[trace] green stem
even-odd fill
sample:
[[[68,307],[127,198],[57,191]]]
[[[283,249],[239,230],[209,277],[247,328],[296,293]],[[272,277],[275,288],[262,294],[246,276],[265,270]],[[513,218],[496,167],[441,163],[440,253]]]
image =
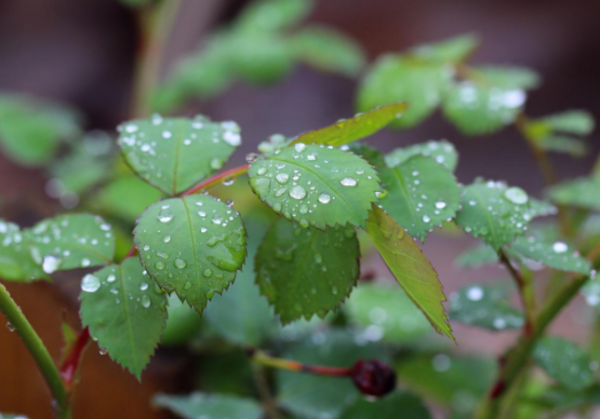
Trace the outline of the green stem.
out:
[[[517,269],[514,268],[504,250],[501,248],[498,252],[499,259],[505,266],[515,281],[516,285],[517,285],[525,314],[525,324],[523,330],[524,335],[530,335],[533,333],[535,308],[536,304],[535,299],[530,280],[526,280]]]
[[[278,409],[277,404],[272,395],[270,390],[266,375],[265,374],[264,367],[260,365],[253,365],[253,371],[254,379],[257,386],[260,397],[263,402],[268,419],[280,419],[280,415]]]
[[[163,0],[161,4],[149,10],[142,10],[139,15],[140,39],[140,50],[137,60],[134,78],[134,89],[130,114],[134,118],[147,116],[149,111],[148,102],[152,99],[152,94],[157,83],[159,76],[163,55],[170,31],[178,12],[182,0]]]
[[[67,419],[71,417],[69,401],[69,396],[61,377],[59,371],[50,354],[44,344],[20,309],[10,295],[10,294],[3,284],[0,284],[0,311],[2,311],[25,345],[33,357],[49,388],[56,403],[57,413],[58,418],[63,419]]]

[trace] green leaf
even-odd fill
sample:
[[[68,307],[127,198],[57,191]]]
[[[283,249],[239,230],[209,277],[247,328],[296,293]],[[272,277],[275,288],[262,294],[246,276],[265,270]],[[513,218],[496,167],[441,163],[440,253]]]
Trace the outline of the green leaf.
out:
[[[524,324],[524,318],[522,313],[511,305],[508,291],[498,286],[482,285],[478,284],[465,287],[450,296],[450,318],[454,321],[465,324],[480,327],[487,330],[498,331],[521,328]]]
[[[365,330],[366,336],[380,337],[382,341],[394,344],[414,346],[421,338],[430,335],[431,327],[425,317],[401,288],[385,283],[362,283],[354,291],[345,305],[345,309],[352,324]]]
[[[587,155],[588,148],[586,144],[579,139],[560,135],[549,135],[535,141],[543,150],[568,154],[574,157],[581,157]]]
[[[594,382],[594,371],[591,366],[592,362],[587,353],[571,342],[565,339],[557,337],[543,337],[536,345],[533,355],[535,362],[551,377],[560,383],[573,390],[581,390],[590,385]]]
[[[339,419],[397,419],[400,417],[403,419],[431,419],[432,416],[419,397],[409,392],[395,392],[388,396],[375,402],[362,399],[357,401],[344,412]]]
[[[164,118],[155,115],[152,119],[131,121],[123,124],[119,127],[120,135],[119,142],[131,167],[144,179],[168,194],[174,195],[184,191],[219,169],[241,143],[240,128],[233,122],[215,123],[199,115],[194,120],[182,118]]]
[[[380,198],[382,208],[412,236],[424,240],[428,232],[432,231],[434,227],[441,226],[443,221],[454,217],[460,206],[460,198],[459,189],[454,175],[440,164],[428,157],[417,155],[392,168],[380,168],[379,172],[385,191]]]
[[[349,145],[349,150],[353,153],[361,157],[376,169],[386,166],[385,158],[381,152],[375,148],[365,143],[356,142]]]
[[[401,358],[397,371],[403,385],[420,395],[440,405],[460,413],[467,414],[473,411],[480,403],[480,399],[486,395],[494,381],[498,363],[496,359],[479,357],[463,356],[452,356],[444,353],[430,354],[419,353]]]
[[[206,195],[197,195],[165,200],[151,206],[139,217],[134,233],[134,239],[143,264],[151,276],[155,278],[159,285],[169,293],[175,291],[182,301],[186,301],[200,313],[215,293],[220,293],[228,287],[243,264],[246,254],[245,230],[238,213],[213,197]]]
[[[185,396],[168,395],[160,394],[154,397],[154,404],[160,407],[168,409],[180,417],[187,419],[260,419],[263,415],[263,410],[259,403],[254,400],[229,395],[221,394],[211,395],[199,392],[195,392]]]
[[[597,276],[597,272],[593,272],[590,276],[590,280],[585,284],[581,291],[584,297],[587,304],[592,307],[598,309],[600,304],[600,277]]]
[[[72,137],[79,132],[78,117],[73,111],[61,105],[43,102],[30,97],[13,94],[1,94],[0,99],[0,147],[10,158],[25,166],[37,166],[48,162],[55,154],[61,141]]]
[[[450,326],[442,303],[446,300],[436,272],[421,250],[403,228],[380,208],[373,206],[366,224],[367,230],[383,259],[406,293],[414,303],[425,315],[437,332],[445,335],[454,340]]]
[[[192,339],[201,328],[203,324],[202,319],[198,312],[192,308],[185,302],[181,302],[175,294],[168,296],[168,309],[167,307],[168,318],[166,326],[161,338],[161,345],[170,346],[175,346],[182,345]]]
[[[106,349],[111,358],[130,371],[140,380],[142,371],[148,363],[159,341],[166,324],[167,316],[166,306],[167,302],[166,296],[162,291],[158,291],[152,279],[145,272],[138,258],[129,258],[120,265],[111,265],[93,274],[86,275],[82,280],[81,309],[82,324],[90,328],[90,334],[97,340],[100,347]]]
[[[253,219],[249,224],[248,257],[243,269],[237,276],[234,284],[230,286],[228,290],[221,295],[215,295],[203,314],[203,318],[211,325],[214,332],[227,340],[236,344],[257,347],[274,334],[278,328],[277,322],[265,297],[260,294],[258,285],[255,284],[254,261],[260,239],[264,237],[262,230],[259,234],[253,234],[252,228],[256,229],[257,220]]]
[[[228,64],[232,66],[232,71],[239,77],[253,84],[270,84],[280,80],[290,73],[293,69],[294,65],[294,59],[293,52],[290,48],[287,40],[280,36],[267,33],[257,32],[259,33],[245,33],[234,36],[230,39],[230,46],[231,50]]]
[[[42,264],[44,272],[51,274],[56,271],[99,266],[112,262],[115,249],[115,240],[111,226],[100,217],[87,214],[69,214],[42,221],[25,232],[31,243],[31,251],[35,261]]]
[[[363,112],[383,105],[403,101],[409,102],[410,106],[400,119],[395,121],[392,126],[398,128],[409,128],[418,124],[431,115],[441,102],[442,95],[449,83],[451,74],[443,64],[437,64],[419,59],[414,59],[390,54],[378,59],[360,84],[358,95],[358,109]]]
[[[0,257],[0,277],[2,280],[23,282],[27,282],[38,279],[47,279],[49,278],[43,270],[41,265],[35,261],[31,253],[29,237],[21,232],[17,225],[0,219]]]
[[[336,124],[323,128],[301,134],[292,141],[292,144],[304,143],[305,144],[322,144],[326,145],[339,146],[359,140],[372,135],[397,119],[402,117],[403,113],[407,108],[406,103],[397,103],[389,105],[383,106],[357,115],[353,118],[340,120]]]
[[[464,34],[434,43],[420,45],[412,49],[410,52],[424,59],[444,63],[458,64],[465,61],[474,51],[480,44],[479,38],[473,34]]]
[[[550,188],[548,194],[552,201],[559,204],[582,208],[594,211],[600,211],[600,175],[582,178],[565,182]]]
[[[299,143],[292,147],[285,148],[260,158],[251,164],[248,172],[250,184],[260,199],[265,202],[277,213],[288,219],[299,222],[304,228],[311,225],[323,230],[329,226],[362,225],[367,217],[371,202],[377,201],[376,192],[380,190],[377,174],[370,165],[354,154],[330,147]]]
[[[243,31],[277,31],[288,28],[297,24],[307,16],[312,7],[312,0],[260,0],[249,4],[242,12],[235,24],[236,28]]]
[[[503,245],[511,242],[517,237],[524,234],[531,218],[529,211],[529,197],[523,190],[517,187],[508,187],[504,183],[491,181],[485,182],[478,181],[463,188],[462,209],[458,213],[456,221],[466,232],[476,237],[480,237],[497,251]]]
[[[364,53],[360,47],[355,41],[338,31],[322,26],[309,26],[301,29],[291,36],[290,42],[292,50],[297,59],[307,64],[320,70],[344,74],[352,77],[358,74],[365,64],[366,60]]]
[[[477,268],[485,265],[497,263],[499,260],[497,252],[491,247],[485,244],[481,244],[477,246],[469,249],[458,256],[455,261],[457,266],[463,268]]]
[[[133,175],[127,175],[116,178],[104,186],[93,199],[93,205],[97,210],[109,215],[119,218],[125,221],[133,223],[137,217],[150,205],[155,202],[164,197],[164,194],[137,177]]]
[[[473,78],[478,80],[482,78],[482,83],[489,84],[495,87],[506,89],[521,89],[528,90],[533,89],[539,86],[541,82],[540,77],[537,73],[527,68],[522,67],[502,66],[478,66],[471,69],[474,73]]]
[[[479,84],[471,81],[463,81],[454,85],[447,90],[443,103],[443,110],[445,115],[463,134],[471,136],[489,134],[499,130],[513,122],[525,103],[526,95],[523,90],[508,87],[492,86],[483,83]]]
[[[357,238],[353,228],[322,231],[314,229],[305,229],[280,217],[269,231],[259,249],[256,259],[257,282],[262,293],[274,307],[284,325],[303,317],[309,320],[315,313],[322,317],[335,308],[349,295],[357,280],[359,273],[359,250]]]
[[[580,135],[588,135],[593,131],[595,123],[593,117],[589,112],[581,110],[570,110],[551,115],[546,117],[541,120],[551,127],[551,129],[561,132]]]
[[[350,380],[337,377],[329,377],[279,370],[275,374],[279,404],[301,419],[312,419],[322,417],[338,417],[345,408],[350,405],[361,396]],[[337,367],[350,367],[359,359],[376,359],[385,362],[386,356],[382,349],[371,343],[356,345],[356,337],[349,333],[338,329],[326,334],[321,333],[293,345],[282,355],[283,358],[290,359],[307,364]]]
[[[458,162],[458,154],[452,143],[445,140],[437,141],[430,140],[426,142],[417,144],[410,146],[396,149],[386,155],[385,160],[388,166],[395,167],[403,163],[407,160],[414,156],[419,155],[430,157],[450,171],[454,172]]]
[[[546,201],[539,200],[531,197],[529,197],[529,201],[530,205],[529,212],[531,219],[552,215],[556,215],[558,211],[556,207],[550,203]]]
[[[588,276],[592,268],[590,262],[580,256],[576,249],[570,248],[566,243],[559,241],[552,243],[544,241],[534,236],[518,238],[510,247],[511,253],[515,254],[521,258],[530,259],[541,263],[551,268],[563,271],[580,273]]]

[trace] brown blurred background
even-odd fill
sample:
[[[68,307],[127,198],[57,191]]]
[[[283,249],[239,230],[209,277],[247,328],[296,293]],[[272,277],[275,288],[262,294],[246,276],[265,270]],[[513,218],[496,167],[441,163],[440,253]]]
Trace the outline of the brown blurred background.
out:
[[[384,0],[321,0],[308,20],[333,25],[361,42],[371,60],[382,52],[402,50],[415,44],[473,31],[481,35],[484,43],[473,62],[527,65],[543,75],[543,87],[531,94],[527,108],[530,115],[537,116],[570,108],[584,108],[600,116],[600,2],[596,0],[426,0],[414,1]],[[138,37],[134,12],[113,0],[0,0],[0,90],[21,91],[66,102],[84,111],[88,128],[112,129],[127,116]],[[217,120],[232,119],[242,125],[245,143],[235,158],[239,160],[267,136],[276,132],[292,135],[354,114],[355,81],[299,67],[292,77],[275,86],[259,89],[238,84],[219,98],[193,107]],[[183,390],[188,384],[181,380],[188,361],[176,351],[161,351],[144,376],[142,385],[106,357],[99,356],[96,346],[89,349],[84,360],[82,382],[76,397],[75,418],[137,418],[166,417],[150,408],[149,399],[155,391]],[[447,138],[460,150],[459,180],[466,183],[478,175],[518,184],[539,197],[544,185],[526,146],[511,127],[492,137],[466,139],[437,115],[418,128],[407,131],[379,133],[371,142],[384,150],[434,138]],[[47,394],[28,353],[15,335],[0,326],[0,411],[15,411],[37,419],[51,418]],[[0,154],[0,198],[6,205],[0,209],[0,216],[28,227],[41,217],[60,210],[59,206],[44,195],[45,178],[41,172],[20,168]],[[177,58],[194,49],[203,35],[234,17],[246,0],[185,0],[170,39],[163,74]],[[62,307],[67,307],[69,322],[77,327],[77,301],[64,289],[46,284],[9,287],[14,296],[57,358],[60,350],[59,327]],[[451,262],[458,249],[468,246],[469,241],[433,235],[424,248],[440,275],[449,292],[468,282],[503,275],[498,270],[458,271]],[[510,333],[496,335],[457,326],[457,338],[463,350],[482,350],[497,353],[515,337]],[[582,337],[585,329],[575,303],[561,318],[557,330],[569,336]],[[554,158],[562,177],[571,177],[588,172],[593,159]],[[600,147],[596,132],[592,137],[593,157]]]

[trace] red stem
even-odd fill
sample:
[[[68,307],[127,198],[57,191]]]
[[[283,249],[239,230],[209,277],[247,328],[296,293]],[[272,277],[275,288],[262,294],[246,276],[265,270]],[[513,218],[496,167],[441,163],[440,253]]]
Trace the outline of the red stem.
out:
[[[84,350],[90,338],[89,328],[85,327],[81,332],[71,350],[63,362],[60,368],[60,374],[66,386],[67,390],[69,390],[76,375],[82,356]]]

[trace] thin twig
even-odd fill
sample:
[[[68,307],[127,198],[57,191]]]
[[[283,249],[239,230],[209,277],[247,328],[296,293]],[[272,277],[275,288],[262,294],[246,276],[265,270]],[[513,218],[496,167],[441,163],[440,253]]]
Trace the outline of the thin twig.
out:
[[[530,301],[527,297],[528,291],[528,284],[518,270],[514,268],[502,247],[498,252],[499,259],[507,269],[515,281],[516,285],[517,285],[525,314],[525,323],[523,329],[523,334],[526,336],[530,336],[533,332],[534,325],[533,320],[534,313],[533,310],[534,306],[533,301]]]

